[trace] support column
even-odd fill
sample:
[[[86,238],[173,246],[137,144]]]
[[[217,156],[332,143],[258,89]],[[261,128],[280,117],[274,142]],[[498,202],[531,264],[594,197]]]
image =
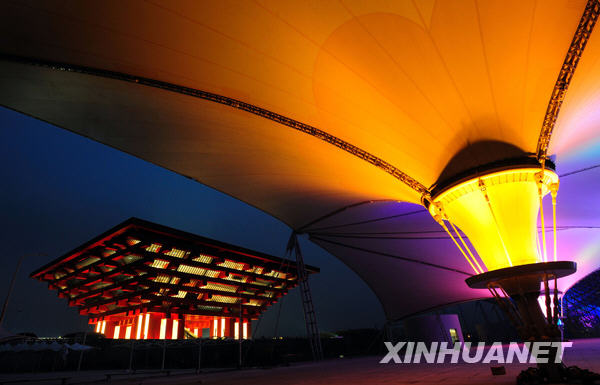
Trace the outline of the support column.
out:
[[[184,339],[185,337],[185,320],[183,316],[178,316],[178,322],[179,320],[177,334],[177,339]]]
[[[148,339],[159,339],[160,334],[160,330],[161,320],[164,316],[160,314],[151,313],[149,318],[148,333]]]

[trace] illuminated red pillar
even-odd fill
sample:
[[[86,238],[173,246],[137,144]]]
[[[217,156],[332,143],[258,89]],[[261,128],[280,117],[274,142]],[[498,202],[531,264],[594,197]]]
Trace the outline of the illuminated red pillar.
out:
[[[158,313],[150,313],[149,321],[148,334],[148,339],[159,339],[160,333],[160,331],[161,319],[164,318],[164,314]]]
[[[210,323],[210,338],[219,338],[220,336],[219,329],[220,331],[220,318],[218,317],[213,317]]]
[[[242,326],[242,331],[241,335],[243,339],[250,339],[251,337],[251,320],[249,319],[242,319],[242,323],[241,328]]]
[[[178,316],[178,320],[177,339],[184,339],[185,337],[185,318],[182,316]]]
[[[104,334],[106,338],[111,338],[111,340],[114,336],[114,334],[115,322],[108,319],[105,319],[106,324],[104,328],[105,329]]]
[[[229,337],[233,330],[231,323],[231,319],[227,317],[213,317],[213,320],[211,321],[210,334],[210,338],[218,338]]]

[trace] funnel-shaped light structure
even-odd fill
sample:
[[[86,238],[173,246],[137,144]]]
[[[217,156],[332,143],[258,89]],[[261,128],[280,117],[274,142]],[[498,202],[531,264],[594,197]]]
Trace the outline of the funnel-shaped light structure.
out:
[[[428,200],[430,213],[450,235],[476,273],[465,281],[469,287],[477,289],[488,289],[517,329],[523,340],[552,342],[562,340],[559,325],[559,306],[557,280],[576,271],[576,263],[568,261],[556,261],[556,221],[555,212],[558,177],[554,171],[543,167],[522,166],[487,171],[443,187]],[[568,377],[569,370],[557,360],[559,349],[551,350],[548,363],[540,363],[531,376],[526,374],[520,376],[540,378],[552,383],[561,382]],[[546,252],[543,197],[552,193],[554,236],[553,261],[549,261]],[[475,254],[456,228],[461,229],[475,249]],[[541,242],[537,232],[538,212],[542,223]],[[540,287],[543,283],[544,296],[540,302]]]
[[[546,261],[544,247],[539,246],[537,234],[538,214],[543,197],[551,192],[555,194],[558,188],[558,177],[551,169],[530,168],[515,168],[483,174],[447,187],[432,197],[429,211],[436,220],[451,231],[457,227],[467,236],[477,253],[471,252],[466,243],[461,240],[457,244],[467,259],[472,258],[474,269],[479,273],[483,272],[483,267],[477,269],[480,265],[475,254],[479,256],[488,271],[503,268]],[[442,221],[450,222],[447,227]],[[461,236],[455,232],[456,239]]]

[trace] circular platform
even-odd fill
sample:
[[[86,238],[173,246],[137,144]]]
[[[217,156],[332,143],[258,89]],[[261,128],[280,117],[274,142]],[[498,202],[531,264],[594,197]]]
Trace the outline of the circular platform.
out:
[[[465,281],[470,288],[481,289],[487,288],[489,283],[501,281],[501,280],[527,276],[542,276],[545,274],[553,275],[559,278],[575,273],[577,269],[577,263],[570,261],[558,261],[554,262],[545,262],[521,265],[505,268],[490,271],[469,277]]]

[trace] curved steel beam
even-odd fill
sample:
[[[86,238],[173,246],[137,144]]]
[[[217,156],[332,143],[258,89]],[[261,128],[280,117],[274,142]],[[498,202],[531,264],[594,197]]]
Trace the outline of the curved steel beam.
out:
[[[536,153],[538,161],[544,166],[547,158],[547,153],[551,138],[552,132],[555,126],[562,103],[571,80],[598,18],[600,14],[600,0],[588,0],[583,14],[571,43],[560,71],[549,101],[538,141]]]
[[[258,116],[265,118],[315,137],[349,153],[383,170],[423,196],[429,193],[425,186],[396,167],[382,159],[354,145],[315,127],[263,108],[242,101],[217,94],[171,83],[124,73],[95,68],[33,58],[24,57],[0,53],[0,59],[3,60],[38,66],[63,71],[72,72],[124,81],[161,89],[214,102],[251,113]]]

